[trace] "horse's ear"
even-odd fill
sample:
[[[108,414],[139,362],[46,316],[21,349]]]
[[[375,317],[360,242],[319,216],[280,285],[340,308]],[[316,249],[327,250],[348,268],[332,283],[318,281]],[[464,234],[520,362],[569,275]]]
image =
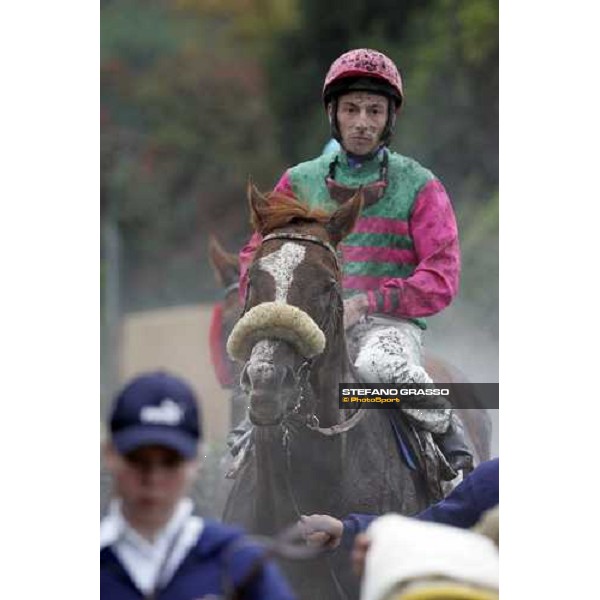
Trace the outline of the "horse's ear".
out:
[[[218,282],[222,287],[226,287],[238,281],[240,269],[237,254],[226,252],[214,234],[210,234],[209,239],[209,259],[215,273],[216,278]]]
[[[326,228],[332,242],[335,246],[345,237],[350,234],[356,223],[364,202],[362,190],[360,188],[355,195],[332,214],[327,223]]]
[[[250,208],[251,218],[251,223],[255,231],[261,234],[264,223],[263,213],[268,203],[264,195],[262,195],[254,185],[250,177],[249,176],[247,186],[247,195]]]

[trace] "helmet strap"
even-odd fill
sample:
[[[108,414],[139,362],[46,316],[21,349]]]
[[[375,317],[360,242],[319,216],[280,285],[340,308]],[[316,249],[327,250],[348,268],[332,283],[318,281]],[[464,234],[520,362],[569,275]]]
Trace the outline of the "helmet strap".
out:
[[[395,127],[396,119],[396,103],[392,98],[388,97],[388,114],[386,124],[383,131],[381,135],[381,142],[387,146],[390,142],[393,136]]]
[[[329,119],[331,136],[343,146],[342,140],[341,133],[339,129],[337,116],[338,102],[338,98],[334,97],[328,106],[328,117]]]

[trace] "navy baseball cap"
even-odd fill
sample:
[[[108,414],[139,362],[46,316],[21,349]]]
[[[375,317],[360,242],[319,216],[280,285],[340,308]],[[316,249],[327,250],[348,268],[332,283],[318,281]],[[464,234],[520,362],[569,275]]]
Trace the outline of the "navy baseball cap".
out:
[[[119,453],[126,454],[144,446],[157,445],[168,447],[178,452],[186,458],[196,457],[199,442],[202,438],[200,411],[194,392],[186,382],[179,378],[164,372],[155,372],[138,376],[126,385],[115,399],[109,423],[112,441]]]

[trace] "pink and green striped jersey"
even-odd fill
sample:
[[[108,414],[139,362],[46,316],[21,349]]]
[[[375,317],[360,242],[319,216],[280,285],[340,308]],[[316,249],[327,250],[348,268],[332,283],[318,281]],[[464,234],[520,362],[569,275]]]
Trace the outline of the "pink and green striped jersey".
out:
[[[363,210],[352,233],[341,244],[343,255],[344,288],[348,293],[367,292],[370,312],[411,319],[424,329],[426,325],[423,318],[437,313],[450,303],[458,291],[460,263],[457,226],[451,203],[442,185],[431,172],[412,159],[385,149],[388,154],[388,186],[384,195],[379,201]],[[325,179],[335,154],[327,154],[290,168],[282,177],[275,189],[280,192],[292,194],[312,207],[319,207],[331,212],[340,206],[330,198]],[[353,188],[378,180],[382,155],[353,167],[343,151],[339,151],[339,157],[334,179],[339,183]],[[240,254],[242,288],[245,283],[245,275],[255,249],[260,242],[260,237],[256,233]]]

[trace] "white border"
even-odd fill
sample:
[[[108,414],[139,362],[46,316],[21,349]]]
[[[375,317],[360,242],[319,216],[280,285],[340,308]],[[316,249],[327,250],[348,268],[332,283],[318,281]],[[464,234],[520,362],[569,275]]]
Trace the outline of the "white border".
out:
[[[597,595],[597,475],[600,416],[594,378],[598,371],[598,257],[598,196],[595,178],[598,151],[597,18],[582,9],[593,5],[576,1],[569,3],[546,3],[503,2],[501,7],[500,114],[500,338],[501,562],[501,595],[505,598],[587,598]]]
[[[2,201],[0,252],[2,280],[2,354],[1,433],[2,465],[0,472],[3,558],[2,595],[7,598],[28,597],[92,598],[99,594],[98,553],[99,479],[98,415],[99,406],[99,5],[73,1],[64,3],[11,3],[2,10],[1,67],[3,84],[0,137],[3,150],[0,197]]]

